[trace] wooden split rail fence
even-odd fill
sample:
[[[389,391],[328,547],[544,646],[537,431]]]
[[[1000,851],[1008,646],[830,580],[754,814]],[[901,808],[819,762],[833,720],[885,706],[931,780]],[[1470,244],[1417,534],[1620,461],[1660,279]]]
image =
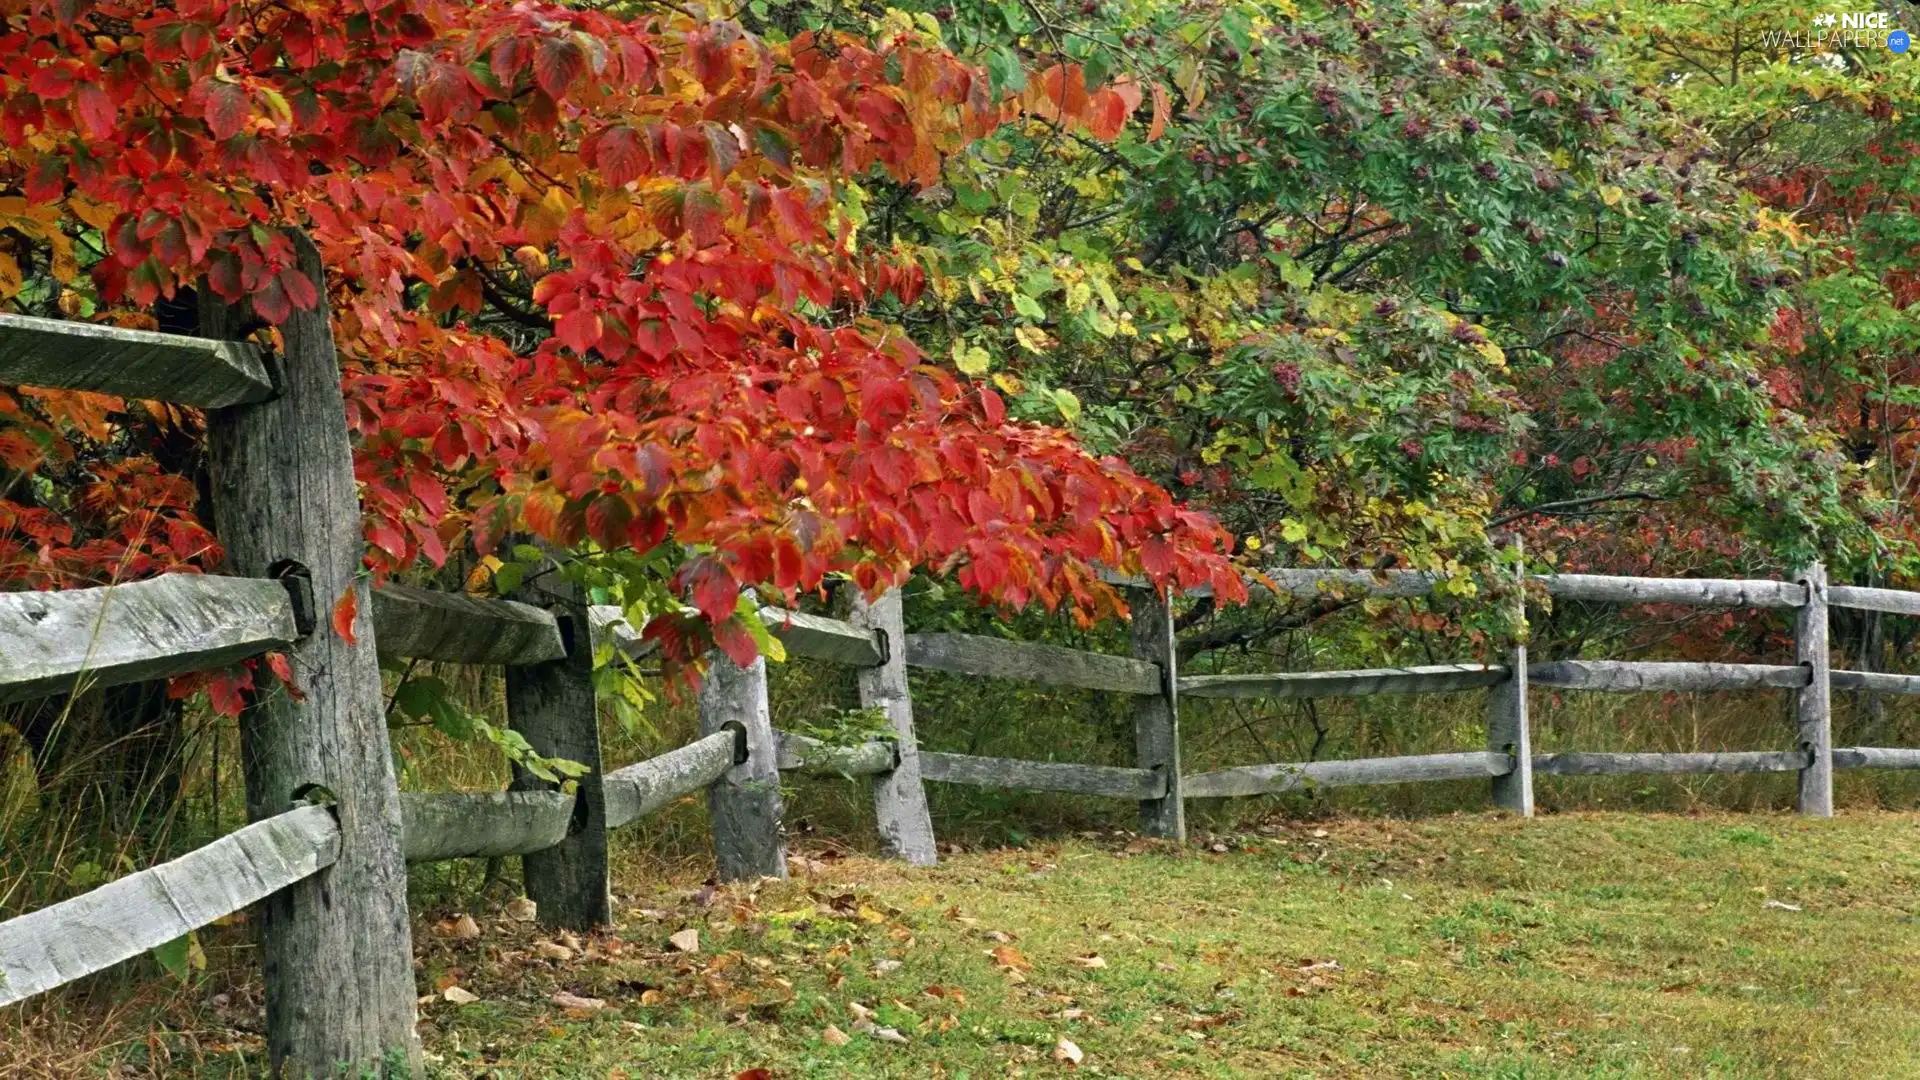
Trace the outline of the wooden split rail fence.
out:
[[[1537,579],[1552,597],[1587,601],[1795,609],[1796,665],[1529,661],[1515,642],[1503,664],[1264,674],[1180,675],[1168,596],[1129,582],[1133,655],[1116,656],[966,634],[906,634],[898,592],[855,602],[846,621],[767,608],[760,613],[790,654],[855,667],[862,705],[883,711],[894,737],[853,746],[830,745],[772,728],[764,660],[744,668],[717,654],[700,696],[698,740],[626,768],[603,769],[592,680],[595,645],[644,652],[637,630],[556,580],[496,600],[393,585],[371,589],[362,576],[360,522],[340,380],[325,311],[295,313],[278,356],[241,344],[0,315],[0,383],[90,390],[207,408],[215,522],[233,576],[176,575],[105,588],[0,595],[0,703],[177,675],[276,650],[288,655],[299,695],[268,685],[250,698],[241,723],[250,825],[196,851],[0,925],[0,1006],[21,1000],[151,950],[236,911],[258,904],[272,1066],[287,1075],[333,1075],[338,1068],[418,1070],[405,863],[472,857],[522,856],[527,891],[545,925],[583,928],[608,921],[607,834],[683,796],[706,791],[719,871],[727,879],[786,875],[779,778],[782,771],[869,777],[884,852],[921,866],[937,859],[924,781],[1076,793],[1137,802],[1143,833],[1184,838],[1184,801],[1343,785],[1488,778],[1496,805],[1531,815],[1534,774],[1797,772],[1802,813],[1831,815],[1833,768],[1920,768],[1920,749],[1831,748],[1831,690],[1920,694],[1920,677],[1828,670],[1827,610],[1831,605],[1920,616],[1920,594],[1829,585],[1816,565],[1795,581],[1683,580],[1561,575]],[[1303,698],[1474,691],[1487,693],[1487,744],[1461,752],[1363,760],[1264,764],[1182,775],[1178,717],[1181,698]],[[378,662],[383,657],[505,666],[509,723],[539,753],[590,767],[569,791],[518,769],[508,792],[401,794],[395,785]],[[1001,759],[918,749],[908,667],[1125,694],[1134,701],[1135,767]],[[1531,753],[1528,686],[1597,691],[1789,690],[1797,696],[1796,731],[1786,747],[1745,753]],[[1420,573],[1280,570],[1261,579],[1280,592],[1427,596],[1437,581]],[[363,614],[351,639],[314,629],[351,589]],[[240,313],[210,307],[202,322],[217,337]],[[301,240],[302,267],[317,277],[319,257]]]

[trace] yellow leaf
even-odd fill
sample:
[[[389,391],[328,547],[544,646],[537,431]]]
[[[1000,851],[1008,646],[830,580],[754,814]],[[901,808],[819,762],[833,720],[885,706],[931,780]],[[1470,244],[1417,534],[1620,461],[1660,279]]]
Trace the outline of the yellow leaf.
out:
[[[0,298],[9,298],[18,294],[23,284],[23,273],[16,260],[9,254],[0,251]]]
[[[1011,374],[1003,373],[997,373],[992,377],[995,385],[1004,393],[1011,395],[1018,395],[1023,391],[1024,385],[1021,380]]]
[[[1604,203],[1609,206],[1615,206],[1621,201],[1624,193],[1620,187],[1613,185],[1601,185],[1600,192]]]

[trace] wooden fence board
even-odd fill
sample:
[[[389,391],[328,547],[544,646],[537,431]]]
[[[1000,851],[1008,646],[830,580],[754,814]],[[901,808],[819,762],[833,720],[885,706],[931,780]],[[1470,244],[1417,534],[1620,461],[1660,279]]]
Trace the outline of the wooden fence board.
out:
[[[49,592],[0,592],[0,704],[72,691],[77,686],[106,686],[157,679],[222,665],[288,644],[298,636],[286,586],[274,580],[171,573],[158,578],[116,586]]]
[[[1772,689],[1798,689],[1807,686],[1808,672],[1803,666],[1678,662],[1560,661],[1530,665],[1529,682],[1536,687],[1618,692],[1663,691],[1710,691]]]
[[[703,789],[727,773],[736,763],[741,734],[732,728],[712,733],[682,747],[607,774],[603,781],[607,827],[611,829],[626,825],[681,797]]]
[[[1791,772],[1799,771],[1807,762],[1807,755],[1800,751],[1762,752],[1624,753],[1574,752],[1534,755],[1533,768],[1536,773],[1576,775]]]
[[[1165,779],[1157,770],[1011,759],[922,751],[920,755],[922,776],[930,781],[1024,790],[1039,790],[1139,800],[1159,799],[1166,791]]]
[[[776,730],[778,766],[781,770],[817,775],[859,776],[891,772],[897,765],[896,743],[891,740],[873,740],[850,746],[835,746],[807,736]]]
[[[1819,817],[1833,816],[1832,772],[1831,679],[1829,636],[1828,585],[1824,566],[1816,562],[1800,571],[1800,581],[1806,591],[1807,603],[1795,613],[1795,639],[1796,659],[1807,674],[1794,696],[1798,745],[1808,755],[1799,775],[1796,805],[1800,814]]]
[[[1181,772],[1179,714],[1179,657],[1170,595],[1153,589],[1133,589],[1127,597],[1131,611],[1130,643],[1134,657],[1159,668],[1161,687],[1159,694],[1133,697],[1135,767],[1155,771],[1163,780],[1163,795],[1139,802],[1140,831],[1145,835],[1185,841],[1187,830]]]
[[[201,339],[97,324],[0,314],[0,383],[99,392],[127,398],[161,400],[208,409],[268,400],[276,393],[258,349],[247,343]]]
[[[550,848],[566,839],[574,811],[574,796],[555,791],[503,791],[499,792],[403,793],[401,797],[403,824],[402,852],[408,863],[429,862],[461,858],[485,858],[524,855]]]
[[[1830,673],[1830,686],[1834,690],[1862,691],[1876,693],[1905,695],[1920,694],[1920,676],[1835,670]]]
[[[1511,770],[1514,763],[1503,753],[1477,751],[1355,760],[1270,764],[1230,768],[1183,778],[1184,791],[1192,798],[1246,796],[1297,791],[1309,788],[1485,778],[1501,775]]]
[[[790,655],[838,663],[858,668],[868,668],[880,666],[886,660],[881,643],[872,632],[859,629],[842,620],[795,612],[776,607],[762,607],[758,614],[774,637],[780,640]]]
[[[1853,747],[1832,750],[1834,766],[1840,768],[1912,769],[1920,767],[1920,749],[1906,748],[1887,748]]]
[[[305,806],[249,825],[185,856],[103,885],[74,898],[0,924],[0,1006],[5,1006],[137,956],[242,909],[336,862],[341,832],[329,808]]]
[[[905,662],[909,665],[970,675],[1018,679],[1051,685],[1150,695],[1162,693],[1158,666],[1128,657],[1113,656],[1048,645],[1012,641],[977,635],[941,633],[906,635]]]
[[[1506,667],[1494,665],[1449,664],[1416,667],[1319,672],[1297,672],[1227,675],[1182,676],[1179,680],[1179,691],[1183,696],[1201,698],[1309,698],[1404,693],[1452,692],[1494,686],[1509,680],[1511,674]]]
[[[1674,579],[1562,574],[1539,576],[1550,595],[1557,598],[1626,604],[1657,603],[1703,606],[1794,608],[1806,603],[1806,589],[1797,582],[1749,579]]]
[[[936,864],[937,851],[921,772],[907,668],[902,598],[898,589],[891,589],[872,601],[855,589],[849,601],[849,623],[888,644],[882,665],[858,670],[856,679],[861,707],[882,710],[894,732],[897,759],[896,768],[876,776],[872,785],[876,827],[883,853],[919,867]]]
[[[531,604],[393,584],[374,589],[374,620],[378,653],[385,658],[418,659],[471,664],[526,665],[561,659],[567,652],[555,615]]]
[[[1867,610],[1906,615],[1920,615],[1920,593],[1908,591],[1848,586],[1828,586],[1828,601],[1831,606],[1861,610]]]

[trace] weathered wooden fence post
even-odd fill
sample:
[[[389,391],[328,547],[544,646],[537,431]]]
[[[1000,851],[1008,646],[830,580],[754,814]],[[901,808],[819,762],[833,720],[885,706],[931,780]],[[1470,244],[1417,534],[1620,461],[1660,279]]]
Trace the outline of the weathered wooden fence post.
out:
[[[886,654],[881,666],[862,669],[857,676],[861,707],[883,709],[896,733],[897,767],[874,778],[874,801],[880,842],[886,855],[923,867],[937,863],[936,845],[924,789],[905,662],[905,636],[902,599],[896,588],[870,603],[855,589],[848,620],[856,627],[880,634]]]
[[[415,994],[399,801],[389,744],[367,584],[361,577],[364,542],[343,396],[328,312],[324,305],[294,313],[281,327],[286,352],[268,360],[279,396],[267,402],[219,409],[210,414],[208,444],[215,524],[232,573],[256,577],[295,575],[306,579],[318,625],[287,650],[300,697],[281,689],[263,669],[240,722],[249,817],[256,822],[286,812],[305,794],[329,796],[340,826],[339,858],[331,868],[272,895],[260,906],[268,1051],[274,1073],[299,1077],[418,1072],[420,1061],[415,1031]],[[242,337],[251,321],[244,309],[223,306],[203,288],[202,332],[213,337]],[[321,258],[309,240],[297,235],[298,267],[325,291]],[[330,618],[350,591],[359,607],[351,640],[333,631]]]
[[[1796,708],[1799,746],[1810,755],[1807,765],[1799,772],[1797,807],[1802,815],[1829,817],[1833,816],[1830,658],[1827,580],[1824,566],[1817,562],[1804,569],[1797,578],[1806,587],[1806,603],[1797,610],[1795,628],[1796,660],[1809,671],[1809,684],[1797,692]]]
[[[699,725],[703,737],[735,724],[744,729],[747,755],[708,789],[712,833],[719,878],[724,881],[753,880],[764,877],[785,878],[787,874],[777,749],[770,718],[765,658],[758,656],[750,666],[742,668],[718,648],[709,655],[710,664],[699,693]]]
[[[1517,585],[1520,591],[1514,602],[1517,615],[1515,637],[1506,657],[1511,677],[1489,689],[1487,703],[1488,749],[1493,752],[1507,754],[1514,765],[1511,772],[1491,779],[1492,801],[1498,807],[1526,817],[1534,816],[1535,808],[1528,697],[1528,653],[1525,638],[1526,617],[1525,588],[1527,577],[1523,558],[1516,569]],[[1521,553],[1516,542],[1516,555]]]
[[[554,615],[567,651],[565,657],[536,664],[505,667],[507,719],[539,756],[575,761],[589,770],[575,780],[573,816],[566,839],[556,846],[521,856],[526,896],[535,902],[538,922],[546,927],[585,930],[612,922],[602,757],[593,676],[593,646],[587,606],[578,585],[560,579],[551,562],[546,572],[519,591],[515,598],[547,609]],[[512,791],[552,790],[560,787],[517,765],[513,768]]]
[[[1162,797],[1139,802],[1141,830],[1146,835],[1185,841],[1186,833],[1179,747],[1177,645],[1174,632],[1169,591],[1135,588],[1127,593],[1132,616],[1131,630],[1133,655],[1160,668],[1162,688],[1158,695],[1137,695],[1134,700],[1134,715],[1137,768],[1157,770],[1165,779],[1166,789]]]

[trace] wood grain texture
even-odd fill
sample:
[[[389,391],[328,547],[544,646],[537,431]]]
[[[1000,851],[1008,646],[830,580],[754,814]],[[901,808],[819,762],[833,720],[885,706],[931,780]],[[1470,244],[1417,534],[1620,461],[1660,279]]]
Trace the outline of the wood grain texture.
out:
[[[921,755],[922,776],[930,781],[1019,790],[1036,790],[1149,801],[1163,796],[1167,787],[1163,776],[1157,770],[986,757],[925,751]]]
[[[1558,775],[1593,775],[1790,772],[1801,770],[1806,760],[1806,754],[1796,751],[1770,752],[1619,753],[1576,752],[1535,755],[1533,761],[1534,772]]]
[[[1887,748],[1854,747],[1834,749],[1833,754],[1835,768],[1920,769],[1920,749],[1906,748]]]
[[[1153,665],[1162,678],[1157,694],[1135,696],[1133,702],[1136,766],[1153,772],[1161,778],[1162,795],[1143,799],[1139,805],[1141,831],[1144,835],[1183,840],[1187,835],[1180,755],[1178,659],[1173,622],[1166,595],[1152,588],[1129,590],[1128,599],[1132,615],[1130,634],[1134,658]]]
[[[1490,794],[1496,807],[1524,817],[1533,817],[1536,809],[1532,765],[1528,664],[1525,630],[1527,625],[1523,549],[1516,539],[1509,549],[1515,560],[1516,589],[1509,610],[1520,636],[1509,643],[1506,667],[1511,677],[1489,688],[1486,705],[1489,751],[1508,756],[1512,770],[1490,779]]]
[[[155,579],[107,587],[50,592],[0,592],[0,704],[71,692],[83,688],[162,679],[197,670],[221,666],[292,642],[298,636],[287,590],[279,581],[171,573]]]
[[[328,808],[305,806],[245,827],[185,856],[119,879],[74,898],[0,924],[0,1006],[8,1005],[142,954],[248,906],[331,865],[337,857],[340,831]]]
[[[1808,672],[1801,666],[1679,662],[1558,661],[1530,665],[1528,676],[1531,686],[1609,692],[1799,689],[1807,684]]]
[[[748,752],[746,760],[733,766],[707,790],[718,875],[722,881],[754,880],[766,877],[784,879],[787,875],[777,748],[771,724],[766,681],[766,660],[760,656],[744,669],[716,649],[699,691],[699,719],[701,734],[710,736],[736,724],[745,731]]]
[[[1805,588],[1796,582],[1740,579],[1675,579],[1563,574],[1540,576],[1550,594],[1556,598],[1626,604],[1663,603],[1698,606],[1792,608],[1802,606],[1806,601]]]
[[[735,766],[741,734],[730,728],[704,736],[680,748],[622,768],[607,775],[605,782],[607,823],[609,829],[622,827],[678,799],[707,787]]]
[[[892,771],[896,765],[895,744],[890,740],[874,740],[851,746],[836,746],[807,736],[776,730],[778,765],[781,770],[816,775],[858,776],[875,775]]]
[[[1796,659],[1805,671],[1804,685],[1796,692],[1796,716],[1799,748],[1808,756],[1799,774],[1797,808],[1803,816],[1833,817],[1831,707],[1828,589],[1825,567],[1816,563],[1804,569],[1798,577],[1808,600],[1796,613],[1795,628]]]
[[[640,629],[631,625],[620,607],[613,605],[594,605],[589,608],[589,621],[592,633],[593,648],[597,652],[603,648],[609,648],[634,662],[658,652],[658,643],[642,638]]]
[[[1183,676],[1178,682],[1181,695],[1196,698],[1312,698],[1407,693],[1455,692],[1498,685],[1508,680],[1511,674],[1506,667],[1468,664],[1449,664],[1416,667],[1319,672],[1297,672],[1232,675]]]
[[[206,409],[266,401],[274,396],[274,386],[259,350],[248,343],[210,340],[95,324],[0,314],[0,384],[92,391],[129,398],[159,400]]]
[[[507,791],[499,792],[402,793],[401,802],[404,827],[402,851],[409,864],[463,858],[486,858],[523,855],[553,847],[566,839],[574,811],[574,797],[557,791]]]
[[[856,628],[882,637],[889,645],[886,662],[879,666],[860,670],[857,679],[861,707],[884,710],[896,735],[898,763],[891,772],[876,775],[873,792],[880,846],[885,854],[913,865],[930,866],[937,862],[935,842],[922,779],[906,666],[905,635],[900,595],[896,588],[870,603],[856,592],[850,603],[849,623]]]
[[[558,844],[522,855],[526,895],[536,903],[541,926],[585,931],[611,922],[604,783],[588,611],[578,585],[550,572],[515,594],[550,613],[568,647],[560,659],[505,668],[507,721],[540,756],[569,760],[587,768],[576,780],[571,823],[566,837]],[[559,786],[515,764],[511,786],[514,791],[555,791]]]
[[[795,612],[776,607],[762,607],[758,614],[775,638],[779,639],[790,655],[864,668],[879,666],[885,660],[882,643],[870,632],[861,630],[842,620]]]
[[[1827,589],[1829,606],[1907,615],[1920,615],[1920,593],[1907,591],[1836,585],[1830,585]]]
[[[208,443],[215,531],[227,551],[227,566],[238,576],[269,577],[288,559],[306,568],[321,628],[287,648],[300,700],[269,683],[254,695],[239,723],[249,816],[256,821],[278,816],[312,785],[322,786],[336,798],[342,854],[330,869],[269,896],[260,911],[269,1067],[292,1076],[331,1076],[338,1066],[379,1071],[395,1055],[419,1072],[406,868],[400,849],[402,824],[387,732],[369,589],[361,578],[364,540],[345,411],[328,313],[323,306],[295,313],[280,327],[286,354],[268,358],[280,396],[270,401],[217,410],[208,417]],[[211,290],[202,289],[201,328],[212,337],[228,336],[242,324],[243,313],[213,302]],[[356,640],[350,641],[327,627],[337,603],[350,590],[357,595]],[[302,235],[296,238],[299,268],[314,280],[325,280],[318,252]]]
[[[1832,670],[1829,676],[1831,690],[1848,691],[1861,691],[1884,694],[1907,695],[1920,694],[1920,676],[1868,672]]]
[[[1307,790],[1312,788],[1430,781],[1476,779],[1500,775],[1513,767],[1507,755],[1475,751],[1385,758],[1236,767],[1185,777],[1185,790],[1190,798],[1247,796]]]
[[[906,634],[905,664],[968,675],[1016,679],[1049,685],[1157,696],[1162,690],[1157,666],[1134,659],[1053,646],[969,634]]]
[[[553,614],[529,604],[391,584],[374,589],[374,624],[381,657],[479,664],[513,665],[539,663],[563,658],[566,652],[559,626]]]

